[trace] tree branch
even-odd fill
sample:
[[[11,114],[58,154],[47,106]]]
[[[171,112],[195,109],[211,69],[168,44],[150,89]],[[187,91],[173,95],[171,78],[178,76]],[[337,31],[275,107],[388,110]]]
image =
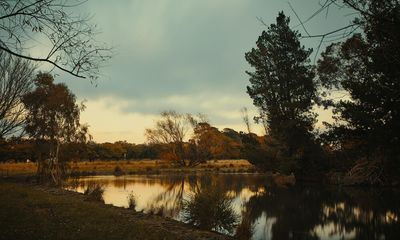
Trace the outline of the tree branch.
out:
[[[67,69],[60,66],[56,63],[55,62],[45,58],[37,58],[31,57],[16,53],[8,49],[1,46],[0,45],[0,49],[14,56],[29,60],[40,62],[45,62],[49,63],[53,65],[57,68],[79,78],[87,78],[85,77],[77,74]]]

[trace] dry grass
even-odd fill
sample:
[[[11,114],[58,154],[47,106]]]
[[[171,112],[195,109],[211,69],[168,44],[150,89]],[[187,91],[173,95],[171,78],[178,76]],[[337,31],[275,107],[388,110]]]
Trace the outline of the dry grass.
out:
[[[145,160],[136,160],[104,161],[80,162],[74,162],[70,163],[70,167],[73,172],[84,173],[109,174],[113,174],[117,166],[125,173],[136,173],[160,171],[171,171],[180,169],[170,165],[170,163],[162,160]],[[239,171],[245,171],[252,170],[253,166],[246,160],[210,160],[208,162],[187,170],[197,171],[198,170],[216,170]],[[36,163],[0,163],[0,176],[27,175],[31,175],[36,173]]]
[[[211,160],[206,163],[198,165],[197,168],[201,168],[205,166],[208,166],[212,168],[217,168],[217,167],[221,168],[238,169],[244,169],[254,167],[246,160],[242,159],[240,160]]]
[[[37,169],[37,165],[34,163],[0,163],[0,176],[4,176],[21,175],[28,175],[35,174]]]

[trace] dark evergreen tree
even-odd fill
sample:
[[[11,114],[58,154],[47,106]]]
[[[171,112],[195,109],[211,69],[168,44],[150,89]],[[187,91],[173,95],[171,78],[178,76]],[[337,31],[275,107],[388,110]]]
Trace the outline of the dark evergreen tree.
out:
[[[357,150],[356,160],[363,160],[358,172],[359,181],[367,181],[374,183],[385,181],[386,177],[398,175],[400,162],[400,66],[400,1],[396,0],[390,1],[345,1],[350,7],[358,11],[360,18],[355,21],[363,28],[364,34],[357,33],[342,43],[336,43],[328,46],[318,64],[318,70],[321,81],[327,89],[338,89],[349,93],[349,98],[335,102],[331,100],[328,105],[333,107],[337,121],[331,125],[326,139],[331,143],[336,143],[342,148],[352,143],[351,147]]]
[[[288,172],[294,171],[299,175],[303,175],[307,169],[312,167],[312,160],[309,152],[314,145],[312,131],[317,115],[311,111],[316,97],[316,86],[314,81],[315,73],[309,59],[312,49],[306,49],[299,43],[300,34],[296,31],[291,30],[289,26],[290,19],[280,12],[275,24],[271,24],[267,31],[263,31],[257,42],[257,47],[246,53],[245,57],[248,62],[256,71],[247,73],[250,77],[250,84],[247,88],[247,92],[253,100],[254,105],[262,112],[268,132],[269,145],[271,154],[265,158],[274,158],[279,162],[280,170]]]

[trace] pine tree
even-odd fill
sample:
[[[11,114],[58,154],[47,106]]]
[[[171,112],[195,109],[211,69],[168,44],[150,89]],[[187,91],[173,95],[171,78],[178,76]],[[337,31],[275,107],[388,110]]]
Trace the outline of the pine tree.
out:
[[[273,157],[277,161],[282,161],[279,165],[282,171],[296,171],[297,173],[304,172],[306,166],[309,166],[307,158],[307,147],[313,145],[312,136],[311,132],[316,120],[316,114],[312,113],[312,109],[316,95],[316,86],[314,80],[315,75],[313,66],[310,63],[309,57],[313,49],[306,49],[300,43],[299,38],[301,37],[299,33],[290,29],[289,25],[290,19],[280,12],[275,23],[270,25],[267,31],[263,31],[261,35],[256,43],[257,47],[246,53],[245,56],[247,62],[256,70],[252,72],[246,72],[250,77],[250,84],[247,88],[247,92],[253,100],[254,105],[263,113],[267,127],[269,138],[271,148],[273,142],[275,151],[268,157]]]

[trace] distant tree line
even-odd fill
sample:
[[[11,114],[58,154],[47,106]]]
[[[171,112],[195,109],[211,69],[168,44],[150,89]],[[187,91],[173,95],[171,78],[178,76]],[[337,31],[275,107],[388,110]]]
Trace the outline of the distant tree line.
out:
[[[106,160],[140,159],[158,159],[161,146],[154,145],[138,144],[138,145],[125,142],[105,143],[97,143],[90,141],[92,142],[80,143],[68,143],[60,145],[60,155],[72,161],[83,161]],[[34,162],[38,161],[39,153],[36,148],[35,141],[34,139],[14,138],[3,140],[0,143],[0,161],[5,162],[9,161],[18,162],[24,162],[28,160]]]
[[[120,160],[164,159],[175,163],[171,156],[170,150],[171,146],[167,143],[159,143],[137,144],[129,143],[125,141],[119,141],[112,143],[98,143],[91,141],[86,142],[74,142],[64,143],[60,145],[60,158],[70,161]],[[212,132],[208,133],[201,141],[207,141],[208,145],[219,141],[219,144],[211,146],[206,151],[203,149],[199,149],[197,154],[202,154],[201,159],[207,160],[214,159],[239,159],[243,157],[241,150],[242,146],[241,135],[244,134],[231,129],[227,128],[222,131],[212,127]],[[0,162],[25,162],[28,160],[32,162],[38,162],[41,152],[37,147],[35,139],[27,138],[17,138],[13,138],[0,140]],[[182,143],[183,151],[189,155],[185,156],[189,158],[191,153],[193,159],[193,143],[186,141]],[[206,136],[211,138],[204,139]]]

